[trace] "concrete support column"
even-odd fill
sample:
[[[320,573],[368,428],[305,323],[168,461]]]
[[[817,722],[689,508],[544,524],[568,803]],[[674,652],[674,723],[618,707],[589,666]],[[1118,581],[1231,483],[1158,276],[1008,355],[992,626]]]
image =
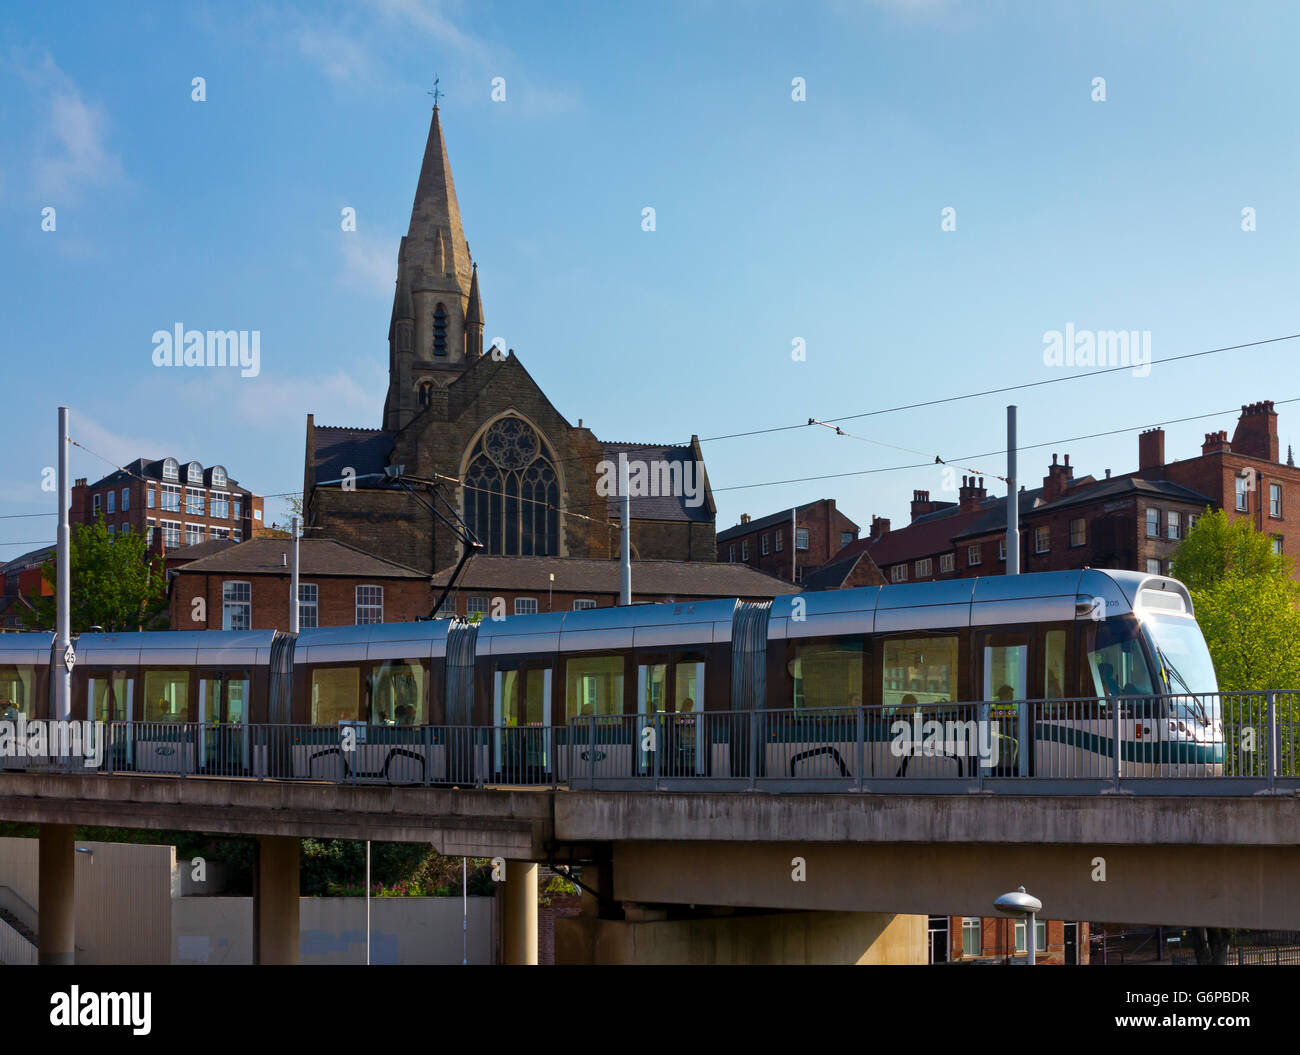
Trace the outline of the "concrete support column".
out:
[[[538,965],[538,866],[535,862],[513,861],[506,862],[505,882],[501,884],[502,904],[502,943],[504,963],[508,965]]]
[[[75,826],[42,824],[39,831],[38,862],[38,964],[43,965],[73,965],[75,961]]]
[[[257,844],[257,862],[254,897],[254,940],[255,962],[259,964],[298,965],[300,947],[299,876],[300,844],[297,838],[269,836],[259,836]]]

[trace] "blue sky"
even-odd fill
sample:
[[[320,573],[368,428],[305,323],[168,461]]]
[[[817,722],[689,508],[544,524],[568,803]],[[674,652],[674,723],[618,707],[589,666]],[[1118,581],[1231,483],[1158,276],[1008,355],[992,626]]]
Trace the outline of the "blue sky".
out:
[[[914,487],[951,500],[938,467],[739,490],[740,485],[949,459],[1001,474],[1001,457],[969,458],[1004,446],[1004,404],[1018,402],[1023,446],[1021,480],[1035,486],[1057,449],[1085,473],[1135,468],[1137,433],[1063,444],[1070,437],[1225,410],[1166,430],[1170,456],[1195,456],[1204,432],[1232,426],[1240,403],[1300,398],[1299,340],[1152,368],[1148,377],[1045,365],[1044,334],[1055,329],[1148,331],[1156,358],[1300,332],[1296,40],[1300,13],[1294,5],[909,2],[614,4],[437,3],[429,0],[296,4],[50,4],[9,11],[0,32],[0,291],[6,397],[0,516],[52,510],[40,473],[55,460],[55,406],[71,406],[74,438],[115,462],[168,455],[220,464],[264,495],[301,488],[305,422],[378,427],[386,384],[387,331],[398,240],[408,223],[435,77],[466,233],[480,270],[488,335],[510,345],[561,412],[608,440],[673,442],[846,415],[1066,374],[1089,376],[1036,389],[843,423],[859,440],[814,427],[704,444],[720,526],[828,495],[865,528],[874,512],[903,523]],[[259,376],[154,368],[151,334],[180,322],[194,328],[261,330]],[[53,517],[0,520],[0,559],[53,538]],[[1282,444],[1300,443],[1300,403],[1279,407]],[[73,473],[98,479],[110,465],[74,449]],[[358,231],[340,231],[342,208],[357,209]],[[192,102],[191,79],[202,76],[208,99]],[[505,78],[506,101],[491,101],[494,77]],[[55,208],[56,230],[41,230],[43,208]],[[793,78],[805,78],[806,100],[792,100]],[[956,230],[941,230],[943,209],[955,209]],[[642,230],[644,207],[655,208],[656,230]]]

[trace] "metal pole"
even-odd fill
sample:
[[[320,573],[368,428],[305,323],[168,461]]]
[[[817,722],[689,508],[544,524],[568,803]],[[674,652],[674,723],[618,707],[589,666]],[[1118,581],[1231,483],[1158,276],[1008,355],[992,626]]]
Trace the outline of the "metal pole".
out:
[[[1016,427],[1017,406],[1011,404],[1007,409],[1007,485],[1008,489],[1006,539],[1006,562],[1005,575],[1015,575],[1020,573],[1019,513],[1017,481],[1016,448],[1017,444]]]
[[[797,522],[796,507],[792,507],[791,512],[791,534],[790,543],[791,547],[792,573],[791,581],[797,583],[798,578],[797,573]]]
[[[370,897],[371,875],[371,842],[367,839],[366,844],[366,891],[365,895],[366,915],[366,966],[371,964],[371,914]]]
[[[1027,965],[1036,965],[1036,914],[1030,911],[1027,915],[1027,924],[1028,928],[1027,941]]]
[[[71,640],[70,621],[70,534],[69,517],[70,495],[68,471],[69,443],[69,409],[61,405],[58,409],[58,450],[57,459],[58,521],[56,541],[56,652],[59,658],[60,667],[55,684],[55,719],[66,721],[71,719],[71,700],[72,666],[75,661]]]
[[[468,915],[467,872],[467,857],[462,857],[463,921],[463,954],[462,965],[468,965]]]
[[[292,550],[291,590],[290,603],[290,632],[297,634],[300,630],[299,577],[300,566],[299,561],[299,519],[296,515],[291,518]]]
[[[621,585],[620,604],[626,606],[631,604],[630,507],[630,474],[626,454],[619,453],[619,488],[621,508]]]

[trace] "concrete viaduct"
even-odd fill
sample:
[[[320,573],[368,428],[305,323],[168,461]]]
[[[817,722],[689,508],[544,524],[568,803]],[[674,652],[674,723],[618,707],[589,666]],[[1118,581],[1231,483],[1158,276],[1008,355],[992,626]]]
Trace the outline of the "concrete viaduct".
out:
[[[151,777],[10,773],[0,778],[0,818],[40,825],[40,958],[43,963],[72,962],[73,834],[78,825],[190,830],[255,838],[259,846],[255,922],[259,963],[297,962],[298,839],[309,837],[429,843],[446,856],[504,857],[503,938],[506,962],[536,962],[536,862],[583,863],[584,913],[575,930],[573,956],[596,958],[622,940],[621,929],[663,918],[662,906],[686,905],[851,914],[876,921],[863,933],[882,935],[893,917],[908,914],[988,915],[992,895],[1021,882],[1031,887],[1054,918],[1268,929],[1300,928],[1300,797],[1292,792],[1246,796],[1049,795],[591,791],[560,789],[448,789]]]

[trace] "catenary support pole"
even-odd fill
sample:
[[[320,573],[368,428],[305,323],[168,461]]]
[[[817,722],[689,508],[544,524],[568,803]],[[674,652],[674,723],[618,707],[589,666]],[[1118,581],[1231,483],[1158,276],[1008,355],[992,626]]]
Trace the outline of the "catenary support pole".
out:
[[[1019,507],[1016,455],[1017,437],[1017,407],[1012,405],[1007,407],[1007,485],[1008,489],[1006,539],[1006,575],[1020,574]]]
[[[631,604],[631,555],[630,532],[630,473],[626,453],[619,453],[619,478],[618,482],[621,508],[621,581],[620,604],[625,606]]]

